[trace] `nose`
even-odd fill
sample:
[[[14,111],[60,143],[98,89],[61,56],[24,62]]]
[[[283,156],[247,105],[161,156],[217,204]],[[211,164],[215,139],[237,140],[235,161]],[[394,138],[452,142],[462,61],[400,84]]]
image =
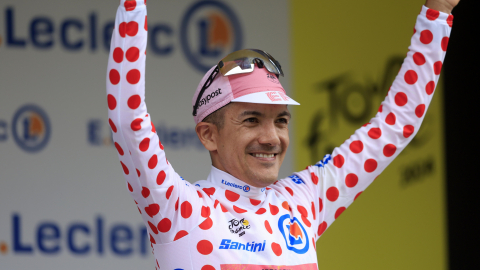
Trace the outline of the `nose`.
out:
[[[274,123],[269,123],[264,125],[260,132],[261,132],[260,137],[259,135],[258,142],[261,144],[265,144],[271,146],[275,146],[280,144],[280,135],[279,137],[278,131]]]

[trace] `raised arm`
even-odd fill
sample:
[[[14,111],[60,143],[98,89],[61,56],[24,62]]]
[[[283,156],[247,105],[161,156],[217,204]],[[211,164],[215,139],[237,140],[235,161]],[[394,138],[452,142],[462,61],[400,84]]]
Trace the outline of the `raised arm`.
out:
[[[114,142],[126,180],[127,188],[134,199],[150,234],[150,239],[153,244],[170,242],[176,240],[201,222],[200,207],[205,203],[197,194],[196,188],[182,180],[169,163],[146,108],[145,99],[145,69],[147,34],[147,14],[144,0],[130,1],[122,0],[116,14],[115,27],[112,37],[107,74],[107,92],[109,123],[112,129]]]
[[[287,185],[291,188],[297,189],[299,203],[313,212],[309,217],[318,227],[317,235],[320,236],[333,222],[373,181],[400,153],[413,138],[419,129],[431,100],[438,81],[443,61],[445,56],[452,24],[453,16],[424,6],[418,18],[407,56],[386,98],[382,103],[377,114],[370,122],[359,129],[339,147],[335,148],[332,154],[326,156],[323,160],[301,172],[295,174],[293,181],[286,180],[280,181],[276,185]],[[454,0],[429,0],[426,4],[431,4],[449,12],[448,3],[459,2]],[[293,184],[301,180],[305,184]]]

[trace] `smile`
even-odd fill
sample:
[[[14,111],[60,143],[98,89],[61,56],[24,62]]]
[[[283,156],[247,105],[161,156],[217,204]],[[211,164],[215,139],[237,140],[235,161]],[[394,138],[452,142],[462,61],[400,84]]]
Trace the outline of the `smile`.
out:
[[[249,154],[253,156],[253,157],[264,158],[272,158],[276,156],[278,154],[272,154],[274,153],[270,154],[254,153]]]

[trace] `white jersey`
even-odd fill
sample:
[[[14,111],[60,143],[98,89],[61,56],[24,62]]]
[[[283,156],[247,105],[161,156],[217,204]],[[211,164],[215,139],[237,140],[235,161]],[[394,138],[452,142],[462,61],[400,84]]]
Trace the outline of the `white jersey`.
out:
[[[180,177],[167,160],[164,149],[156,133],[145,104],[145,66],[147,38],[147,13],[144,1],[128,2],[122,1],[118,9],[109,57],[107,76],[107,92],[109,121],[128,189],[136,204],[149,233],[158,269],[208,270],[235,269],[259,270],[264,269],[317,269],[316,241],[335,220],[365,189],[406,146],[418,130],[428,107],[438,80],[448,41],[453,17],[424,7],[418,17],[408,54],[386,98],[375,117],[370,122],[359,129],[339,147],[316,164],[264,188],[253,187],[225,172],[212,167],[211,172],[207,179],[191,184]]]

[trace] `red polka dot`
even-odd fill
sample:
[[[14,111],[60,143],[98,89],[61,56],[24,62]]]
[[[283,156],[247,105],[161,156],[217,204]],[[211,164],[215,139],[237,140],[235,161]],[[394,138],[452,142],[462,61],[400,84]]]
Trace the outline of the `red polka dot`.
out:
[[[433,39],[433,35],[431,31],[427,30],[425,30],[420,33],[420,40],[423,44],[427,44],[431,43]]]
[[[421,104],[417,106],[415,110],[415,113],[418,118],[421,118],[422,117],[424,113],[426,108],[425,104]]]
[[[191,204],[188,201],[184,201],[181,205],[181,216],[186,219],[190,217],[192,213],[192,208]]]
[[[162,144],[160,140],[159,141],[159,146],[161,150],[164,150],[164,146]]]
[[[435,88],[435,83],[434,81],[430,81],[429,84],[428,82],[425,88],[427,94],[430,95],[434,92]]]
[[[308,217],[308,213],[306,209],[304,209],[306,208],[300,205],[297,205],[297,209],[301,215]]]
[[[142,189],[141,193],[144,198],[147,198],[150,194],[150,190],[146,187],[142,187]]]
[[[109,124],[113,132],[116,133],[117,131],[117,129],[115,125],[111,119],[109,119]]]
[[[138,33],[138,23],[134,21],[130,21],[126,26],[126,34],[133,37],[134,36]]]
[[[139,55],[140,53],[138,48],[136,47],[132,47],[128,49],[125,56],[128,61],[130,62],[134,62],[138,60],[139,59]]]
[[[371,128],[368,133],[368,136],[373,139],[377,139],[380,138],[382,133],[380,128]]]
[[[269,206],[271,214],[274,215],[278,214],[279,210],[279,208],[277,206],[273,205],[272,206],[269,202]]]
[[[405,74],[404,76],[405,82],[411,85],[412,85],[416,83],[418,79],[418,77],[417,73],[413,70],[408,70]]]
[[[118,47],[114,49],[112,56],[113,56],[113,60],[117,63],[121,63],[123,61],[123,57],[124,53],[122,49],[119,47]]]
[[[320,213],[323,209],[323,201],[320,197],[319,199],[319,211]]]
[[[133,69],[128,72],[126,77],[127,81],[131,84],[137,84],[139,82],[140,78],[140,71],[137,69]]]
[[[316,216],[315,207],[313,202],[311,202],[311,209],[314,221],[315,219],[316,221]]]
[[[150,241],[152,244],[156,244],[156,242],[152,235],[150,233]]]
[[[205,218],[210,216],[210,208],[207,206],[202,206],[201,212],[201,216]]]
[[[144,120],[140,118],[136,118],[138,119],[133,120],[131,124],[131,128],[133,131],[137,131],[141,129],[141,124],[143,121]]]
[[[169,199],[173,191],[174,187],[172,184],[167,190],[166,195],[166,199]]]
[[[290,210],[290,206],[289,206],[287,201],[283,201],[285,202],[282,202],[282,208],[284,208],[284,209],[289,211]]]
[[[154,234],[158,234],[158,231],[154,224],[153,224],[149,221],[148,220],[148,224],[150,228]]]
[[[234,205],[233,204],[233,208],[236,213],[243,213],[247,212],[247,210],[240,208]]]
[[[150,204],[149,206],[145,207],[145,211],[147,214],[148,215],[152,218],[160,211],[160,206],[157,204]]]
[[[224,211],[224,213],[228,212],[228,211],[221,203],[220,206],[223,213]]]
[[[139,106],[141,102],[141,99],[139,95],[133,95],[128,99],[127,103],[130,109],[137,109]]]
[[[344,207],[340,207],[340,209],[339,207],[335,213],[335,219],[336,219],[347,209]]]
[[[213,266],[209,265],[205,265],[200,269],[203,270],[216,270]]]
[[[197,190],[197,195],[198,193],[199,198],[203,198],[203,197],[200,191]]]
[[[267,231],[271,234],[273,234],[273,232],[269,223],[268,220],[265,220],[264,224]]]
[[[119,33],[122,38],[124,38],[126,34],[126,27],[128,25],[124,22],[123,22],[119,24]]]
[[[448,46],[449,41],[449,37],[444,37],[441,42],[441,46],[443,51],[446,51]]]
[[[250,203],[255,206],[259,205],[261,202],[260,200],[250,199]]]
[[[377,168],[377,164],[378,165],[376,160],[374,159],[369,159],[365,161],[364,166],[365,171],[369,173],[373,172]]]
[[[182,238],[183,237],[189,234],[187,233],[189,232],[187,232],[183,230],[180,231],[175,235],[174,240],[175,241]]]
[[[114,110],[115,109],[117,104],[116,100],[114,96],[110,94],[108,94],[107,98],[108,106],[110,110]]]
[[[353,173],[351,173],[347,175],[345,179],[345,183],[347,187],[351,188],[356,186],[358,182],[358,176],[355,174]]]
[[[275,254],[277,256],[281,256],[282,252],[281,246],[278,244],[274,242],[272,242],[271,246],[272,250]]]
[[[318,230],[317,232],[318,236],[322,235],[327,228],[327,224],[325,221],[323,222],[319,225]]]
[[[210,229],[213,225],[213,222],[211,218],[209,217],[203,221],[199,226],[202,230],[206,230]]]
[[[148,25],[147,20],[147,16],[145,16],[145,20],[144,27],[145,31],[148,31]]]
[[[378,109],[378,112],[382,112],[383,110],[383,105],[380,105]],[[366,125],[365,124],[365,126],[366,126]]]
[[[288,194],[289,192],[292,197],[294,195],[293,190],[289,187],[285,187],[285,188],[288,192]]]
[[[150,159],[148,162],[148,166],[150,169],[154,169],[156,166],[158,162],[158,159],[156,154],[154,154]]]
[[[339,190],[335,187],[331,187],[327,189],[326,195],[327,199],[332,202],[337,200],[339,196]]]
[[[149,147],[150,139],[151,138],[145,138],[140,142],[139,146],[139,150],[143,152],[147,151]]]
[[[151,123],[152,129],[151,130],[154,134],[156,131],[155,127],[152,121]],[[159,144],[161,145],[160,141]]]
[[[426,60],[423,54],[419,52],[417,52],[413,55],[413,59],[415,63],[416,64],[420,66],[426,63]]]
[[[363,148],[363,144],[360,140],[356,140],[351,143],[349,147],[350,147],[350,150],[354,153],[358,154],[358,153],[362,152]]]
[[[130,183],[127,182],[128,185],[127,185],[130,192],[133,192],[133,188]]]
[[[255,213],[259,215],[263,214],[267,211],[266,210],[265,208],[262,208],[258,209]]]
[[[394,125],[396,121],[396,117],[394,113],[389,113],[386,118],[385,121],[386,123],[390,125]]]
[[[360,196],[362,192],[360,192],[355,196],[354,200],[355,200]]]
[[[225,190],[225,196],[229,201],[233,202],[237,201],[240,197],[240,195],[236,193],[229,190]]]
[[[316,250],[315,241],[313,237],[312,238],[312,243],[315,250]]]
[[[428,19],[432,21],[436,20],[439,16],[440,15],[439,11],[432,9],[428,9],[426,13],[427,20]]]
[[[340,155],[338,155],[333,158],[333,162],[334,166],[339,167],[337,168],[342,168],[342,167],[344,164],[345,160],[343,156],[339,154]]]
[[[197,243],[197,249],[199,253],[203,255],[207,255],[211,253],[213,250],[213,246],[211,242],[207,240],[202,240]]]
[[[318,180],[319,180],[316,174],[312,172],[311,175],[311,179],[313,183],[313,184],[317,185],[318,184]]]
[[[387,144],[387,146],[386,144],[383,150],[383,153],[386,157],[390,157],[394,155],[397,149],[395,145],[391,144]]]
[[[136,171],[139,178],[141,174],[139,170],[137,168]]]
[[[302,215],[301,218],[304,223],[307,227],[311,227],[311,224],[307,217]]]
[[[136,5],[136,1],[126,1],[125,3],[124,1],[124,6],[127,12],[128,11],[133,11],[135,9]]]
[[[114,144],[119,154],[122,156],[124,155],[124,152],[120,145],[116,142]]]
[[[453,23],[454,16],[450,14],[447,18],[446,21],[449,26],[452,27]]]
[[[403,106],[407,104],[408,100],[408,98],[406,94],[402,92],[400,92],[395,95],[395,101],[396,105],[401,106]]]
[[[414,127],[411,125],[406,125],[403,130],[403,136],[406,138],[410,137],[414,132]]]
[[[441,61],[437,61],[436,63],[435,61],[433,68],[434,68],[434,72],[436,75],[440,75],[442,69],[442,65],[443,65]]]
[[[121,164],[124,172],[127,176],[129,173],[129,171],[126,165],[121,161],[120,162]]]
[[[215,188],[213,187],[209,188],[203,188],[202,190],[209,196],[213,195],[215,192]]]
[[[166,174],[163,170],[158,173],[156,181],[158,185],[164,184],[163,183],[166,177]]]

